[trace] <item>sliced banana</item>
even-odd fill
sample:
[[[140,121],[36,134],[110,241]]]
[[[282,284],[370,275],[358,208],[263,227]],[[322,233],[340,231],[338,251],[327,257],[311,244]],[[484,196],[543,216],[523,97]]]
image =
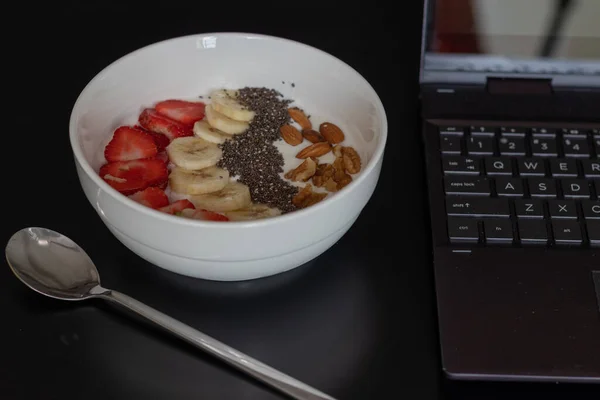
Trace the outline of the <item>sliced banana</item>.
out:
[[[249,125],[247,122],[238,121],[230,118],[227,116],[218,112],[210,104],[205,107],[205,112],[207,121],[212,127],[218,130],[231,135],[240,134],[244,132],[248,129]]]
[[[224,89],[213,91],[210,95],[211,103],[214,110],[234,120],[238,121],[249,122],[255,117],[255,113],[238,102],[236,98],[238,94],[236,90],[229,90]]]
[[[205,140],[212,143],[219,144],[223,143],[227,140],[229,140],[234,136],[219,131],[211,126],[206,120],[201,120],[194,123],[193,130],[195,136]]]
[[[208,142],[200,138],[191,136],[187,137],[182,137],[174,139],[166,148],[170,161],[179,167],[190,170],[198,170],[216,165],[222,156],[222,150],[216,144]]]
[[[245,208],[238,210],[226,212],[225,215],[232,221],[243,221],[254,220],[273,217],[276,216],[281,215],[282,211],[277,208],[272,208],[264,204],[253,204]]]
[[[224,188],[229,181],[229,173],[227,170],[214,166],[198,170],[189,170],[178,167],[174,168],[169,175],[169,184],[172,191],[182,194],[186,194],[195,195],[216,192]]]
[[[216,212],[226,212],[245,208],[251,205],[251,198],[248,186],[235,181],[230,181],[222,190],[207,194],[189,196],[189,200],[199,209],[204,209]]]

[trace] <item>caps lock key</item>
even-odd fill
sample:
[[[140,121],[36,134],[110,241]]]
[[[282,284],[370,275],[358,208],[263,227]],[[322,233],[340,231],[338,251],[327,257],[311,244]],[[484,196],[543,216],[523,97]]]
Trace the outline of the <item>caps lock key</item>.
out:
[[[486,196],[491,196],[490,182],[484,177],[460,176],[447,176],[444,178],[445,184],[445,192],[449,195],[463,195]]]

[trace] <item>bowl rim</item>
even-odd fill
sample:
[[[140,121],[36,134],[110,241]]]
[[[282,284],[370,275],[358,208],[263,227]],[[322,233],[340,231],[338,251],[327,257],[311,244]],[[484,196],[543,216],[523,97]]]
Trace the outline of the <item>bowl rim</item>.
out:
[[[325,51],[304,43],[294,40],[276,36],[256,33],[231,31],[229,32],[207,32],[178,36],[148,44],[124,55],[111,62],[94,76],[81,91],[72,107],[69,122],[69,134],[71,149],[74,154],[76,161],[91,180],[105,192],[118,201],[135,210],[151,217],[161,219],[167,222],[199,227],[203,226],[221,229],[235,229],[243,227],[262,227],[282,222],[291,221],[310,216],[350,195],[370,174],[383,157],[388,133],[388,124],[386,112],[382,102],[372,85],[357,71],[347,63]],[[367,86],[374,97],[376,107],[381,116],[381,126],[380,139],[371,158],[358,177],[334,196],[307,208],[269,218],[247,221],[230,221],[226,223],[183,218],[155,210],[134,201],[113,188],[101,178],[91,166],[84,155],[76,133],[76,111],[82,99],[96,82],[104,78],[107,71],[118,64],[136,56],[136,55],[153,47],[164,46],[171,42],[175,42],[201,38],[206,36],[243,38],[249,40],[261,40],[281,42],[296,46],[303,47],[329,58],[345,67]]]

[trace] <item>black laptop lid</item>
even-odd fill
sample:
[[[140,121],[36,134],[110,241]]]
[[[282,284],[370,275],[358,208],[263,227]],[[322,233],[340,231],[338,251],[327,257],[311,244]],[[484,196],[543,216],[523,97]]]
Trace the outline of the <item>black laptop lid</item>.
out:
[[[420,81],[423,83],[487,85],[488,78],[522,78],[549,81],[555,90],[593,88],[600,88],[600,4],[600,0],[425,0]]]

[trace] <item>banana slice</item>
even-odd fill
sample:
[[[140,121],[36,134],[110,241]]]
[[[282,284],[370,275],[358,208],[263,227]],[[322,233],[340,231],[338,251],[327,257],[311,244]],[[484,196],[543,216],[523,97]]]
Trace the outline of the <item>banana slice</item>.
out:
[[[189,200],[199,209],[204,209],[216,212],[226,212],[245,208],[251,205],[251,198],[248,186],[238,182],[231,181],[221,190],[213,193],[189,196]]]
[[[226,212],[225,215],[232,221],[243,221],[254,220],[273,217],[276,216],[281,215],[282,211],[277,208],[272,208],[266,205],[262,204],[253,204],[245,208],[238,210]]]
[[[222,150],[216,144],[208,142],[200,138],[191,136],[187,137],[182,137],[174,139],[166,148],[170,161],[182,168],[190,170],[198,170],[216,165],[222,156]]]
[[[240,134],[244,132],[248,129],[249,125],[247,122],[238,121],[230,118],[225,115],[218,112],[209,103],[205,108],[206,119],[211,126],[216,129],[225,133],[233,135]]]
[[[194,123],[193,129],[194,135],[200,138],[212,143],[219,144],[223,143],[227,140],[231,139],[234,136],[219,131],[212,127],[210,125],[206,120],[201,120]]]
[[[249,122],[255,117],[255,113],[238,102],[236,98],[238,94],[236,90],[229,90],[224,89],[213,91],[210,95],[211,103],[214,110],[234,120],[238,121]]]
[[[216,192],[224,188],[229,181],[229,171],[214,166],[198,170],[189,170],[178,167],[174,168],[169,175],[169,183],[171,190],[180,194],[186,194],[195,195]]]

